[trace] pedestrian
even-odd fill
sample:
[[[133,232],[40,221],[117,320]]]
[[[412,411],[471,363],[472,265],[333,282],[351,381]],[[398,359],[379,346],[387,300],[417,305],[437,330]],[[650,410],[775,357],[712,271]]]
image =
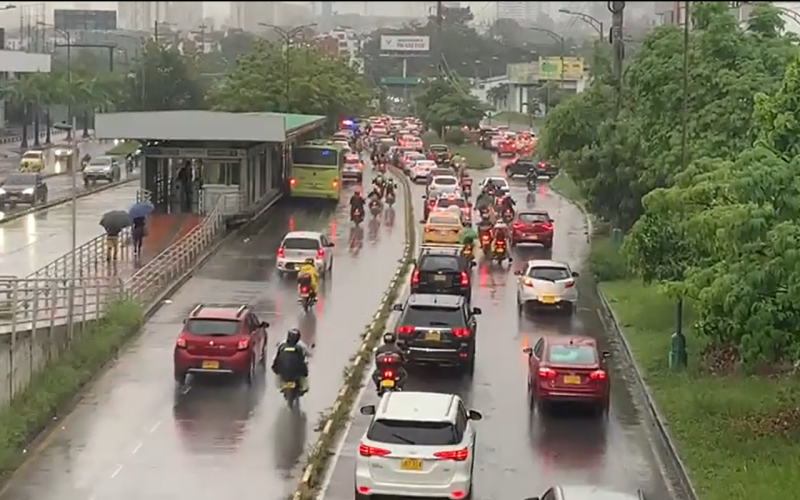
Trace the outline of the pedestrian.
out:
[[[119,235],[122,229],[122,228],[111,227],[108,229],[106,229],[106,236],[105,240],[106,252],[106,258],[107,262],[111,262],[113,260],[115,263],[118,259],[118,251]]]
[[[132,234],[133,243],[134,249],[134,254],[137,258],[141,257],[142,248],[143,244],[143,239],[146,235],[146,221],[145,217],[138,217],[133,219]]]

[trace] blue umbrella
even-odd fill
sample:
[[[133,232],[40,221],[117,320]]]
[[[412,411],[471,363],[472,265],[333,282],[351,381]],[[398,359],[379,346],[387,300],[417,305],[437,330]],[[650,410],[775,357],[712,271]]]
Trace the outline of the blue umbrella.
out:
[[[130,209],[128,213],[131,219],[135,219],[145,217],[151,213],[154,209],[153,205],[148,203],[135,203]]]

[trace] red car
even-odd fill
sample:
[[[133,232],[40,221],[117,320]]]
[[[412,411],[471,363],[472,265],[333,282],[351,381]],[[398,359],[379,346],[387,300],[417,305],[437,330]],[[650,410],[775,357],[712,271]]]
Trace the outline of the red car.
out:
[[[554,231],[553,220],[546,211],[534,210],[532,211],[521,211],[516,214],[511,226],[512,233],[511,237],[512,245],[516,245],[522,243],[538,243],[543,245],[545,249],[551,249],[553,244]]]
[[[201,304],[194,308],[184,322],[184,327],[176,342],[174,350],[174,376],[177,383],[182,384],[189,373],[225,374],[244,377],[247,383],[253,383],[258,365],[265,362],[268,323],[260,321],[248,306],[206,306]]]
[[[610,383],[607,368],[607,359],[611,356],[609,351],[600,351],[594,338],[584,336],[550,336],[540,338],[533,347],[527,347],[522,350],[529,356],[528,392],[530,408],[545,412],[547,404],[559,402],[583,402],[594,406],[600,414],[607,412],[610,404]]]
[[[516,141],[510,140],[503,140],[498,144],[497,151],[498,156],[515,156],[517,153],[517,146]]]

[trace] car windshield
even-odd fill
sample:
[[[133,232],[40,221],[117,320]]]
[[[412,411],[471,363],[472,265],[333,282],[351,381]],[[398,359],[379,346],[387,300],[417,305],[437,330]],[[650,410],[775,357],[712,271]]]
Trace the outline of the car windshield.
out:
[[[457,183],[456,179],[452,177],[438,177],[434,179],[434,181],[436,185],[448,186],[456,185]]]
[[[5,179],[4,185],[34,185],[36,181],[36,175],[12,175]]]
[[[428,255],[420,263],[419,270],[423,272],[435,272],[446,271],[457,272],[460,270],[458,258],[453,256],[438,256]]]
[[[367,433],[367,439],[382,443],[404,445],[443,446],[449,446],[458,444],[456,430],[450,422],[427,422],[383,419],[377,419],[372,424]]]
[[[193,335],[202,336],[228,336],[237,334],[239,331],[239,321],[235,320],[209,319],[189,319],[185,325],[185,331]]]
[[[107,166],[111,164],[112,162],[111,158],[106,158],[98,157],[100,158],[95,158],[90,161],[89,165],[92,166]]]
[[[433,152],[447,152],[449,151],[449,147],[445,145],[432,145],[428,148]]]
[[[555,282],[556,281],[572,278],[570,273],[565,267],[549,266],[538,266],[530,268],[528,275],[530,277],[536,279]]]
[[[554,364],[582,365],[591,366],[597,365],[597,356],[596,351],[593,347],[585,345],[569,345],[555,344],[549,346],[547,354],[547,361]]]
[[[446,216],[430,216],[429,223],[433,225],[457,225],[460,223],[457,218]]]
[[[457,206],[460,208],[466,208],[467,205],[464,199],[458,198],[440,198],[437,202],[437,208],[447,208],[453,206]]]
[[[525,223],[542,223],[549,222],[549,215],[541,213],[520,213],[518,217],[519,221]]]
[[[500,188],[505,188],[509,186],[505,180],[506,179],[489,178],[486,182],[487,187],[488,186],[494,186]]]
[[[440,306],[430,306],[414,305],[408,307],[403,318],[403,324],[413,326],[418,326],[425,327],[429,326],[456,327],[463,327],[465,322],[461,310],[457,308],[448,308]]]
[[[308,238],[286,238],[283,243],[282,248],[292,250],[317,250],[319,247],[319,243],[317,240]]]
[[[22,158],[25,159],[41,159],[42,157],[42,153],[40,152],[27,152],[23,154]]]
[[[418,161],[416,165],[420,167],[430,168],[434,168],[435,166],[435,162],[427,160],[423,160],[425,161]]]

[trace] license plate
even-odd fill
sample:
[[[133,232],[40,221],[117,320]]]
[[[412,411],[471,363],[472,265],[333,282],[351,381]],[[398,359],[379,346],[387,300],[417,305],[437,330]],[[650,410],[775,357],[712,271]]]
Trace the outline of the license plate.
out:
[[[219,369],[219,362],[217,361],[203,361],[202,364],[202,368],[205,369]]]
[[[309,297],[309,293],[305,292],[304,292],[300,294],[300,297],[304,299],[308,298]]]
[[[292,381],[282,382],[282,388],[287,389],[292,389],[296,388],[296,382]]]
[[[581,384],[581,377],[577,375],[565,375],[563,378],[564,383],[567,384],[572,385],[576,385]]]
[[[383,380],[379,383],[381,387],[392,388],[395,386],[395,381],[390,379],[386,379],[388,380]]]
[[[541,302],[547,304],[554,304],[556,301],[556,297],[551,295],[546,295],[541,297]]]
[[[441,336],[439,332],[427,332],[425,336],[425,340],[428,341],[439,341],[441,340]]]
[[[536,235],[531,235],[529,236],[531,240],[538,240],[538,236]]]
[[[435,275],[434,277],[434,281],[438,281],[441,282],[446,281],[446,276],[444,275]]]
[[[401,460],[401,469],[411,471],[422,471],[422,459],[417,459],[407,458]]]

